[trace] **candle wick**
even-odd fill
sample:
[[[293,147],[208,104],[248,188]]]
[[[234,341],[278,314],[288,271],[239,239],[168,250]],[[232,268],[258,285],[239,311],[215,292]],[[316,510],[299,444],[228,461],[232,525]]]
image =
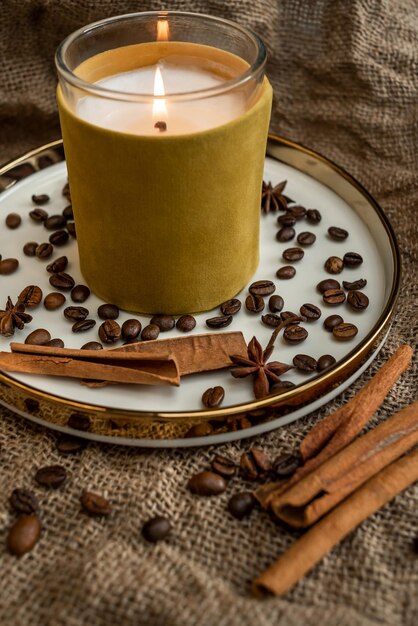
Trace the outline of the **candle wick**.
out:
[[[154,124],[154,128],[158,128],[160,132],[163,132],[167,130],[167,125],[165,121],[158,121]]]

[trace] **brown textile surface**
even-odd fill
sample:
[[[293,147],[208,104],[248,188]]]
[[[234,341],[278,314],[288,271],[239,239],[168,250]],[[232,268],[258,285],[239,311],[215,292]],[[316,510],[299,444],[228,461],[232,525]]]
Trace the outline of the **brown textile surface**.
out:
[[[187,626],[201,624],[217,626],[233,624],[304,626],[321,624],[345,626],[384,624],[396,626],[418,624],[418,557],[411,548],[418,531],[418,484],[412,487],[365,522],[329,554],[303,581],[283,598],[259,602],[249,595],[249,582],[298,536],[259,512],[239,523],[224,511],[229,493],[211,500],[190,495],[184,487],[190,474],[205,467],[215,449],[148,451],[92,444],[79,456],[61,458],[54,448],[55,435],[33,425],[5,410],[0,410],[0,521],[1,547],[12,518],[7,500],[14,487],[33,487],[34,468],[57,462],[64,464],[71,475],[66,488],[48,494],[36,487],[42,505],[43,537],[34,551],[19,560],[1,549],[0,624],[9,625],[121,626],[134,624]],[[378,358],[358,382],[328,406],[291,425],[256,439],[223,446],[219,450],[236,458],[254,443],[270,454],[293,449],[317,418],[353,395],[400,343],[407,342],[416,348],[418,332],[418,3],[414,0],[199,0],[164,3],[166,7],[212,13],[250,25],[264,37],[270,52],[268,72],[276,92],[272,128],[276,132],[318,150],[345,167],[364,184],[381,203],[390,218],[399,240],[404,266],[400,303],[389,339]],[[55,77],[52,53],[62,38],[81,25],[112,14],[164,7],[162,3],[133,0],[3,0],[0,13],[0,162],[59,135],[54,98]],[[397,384],[374,419],[376,423],[417,398],[418,371],[416,358],[412,370]],[[95,520],[80,513],[78,497],[86,486],[108,496],[116,509],[109,519]],[[146,545],[138,533],[143,521],[157,513],[170,515],[174,529],[170,539],[155,546]]]

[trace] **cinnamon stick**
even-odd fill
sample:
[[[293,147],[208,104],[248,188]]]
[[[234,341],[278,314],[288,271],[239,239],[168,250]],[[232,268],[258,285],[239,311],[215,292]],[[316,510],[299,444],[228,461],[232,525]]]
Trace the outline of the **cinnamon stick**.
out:
[[[261,596],[268,592],[280,596],[286,593],[336,545],[349,533],[363,521],[418,479],[418,450],[416,450],[394,462],[370,479],[361,487],[308,531],[299,539],[272,565],[253,582],[252,589],[256,595]]]

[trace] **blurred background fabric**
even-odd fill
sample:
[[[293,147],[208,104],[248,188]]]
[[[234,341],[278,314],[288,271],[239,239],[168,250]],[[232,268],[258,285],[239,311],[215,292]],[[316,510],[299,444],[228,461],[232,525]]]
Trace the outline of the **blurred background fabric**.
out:
[[[410,626],[418,624],[418,557],[412,546],[418,532],[418,485],[410,488],[367,521],[336,548],[286,597],[259,602],[250,596],[248,583],[294,540],[297,534],[274,524],[268,516],[258,513],[239,523],[225,512],[227,494],[213,500],[193,498],[184,487],[193,472],[205,468],[215,449],[147,451],[92,444],[80,456],[61,459],[54,448],[55,435],[0,408],[0,532],[3,546],[9,521],[8,498],[15,486],[30,486],[31,468],[63,461],[72,477],[66,489],[52,494],[45,506],[44,535],[34,552],[19,560],[1,551],[0,624],[13,626],[57,625],[108,626],[139,624],[168,626],[211,625],[356,626]],[[376,361],[351,388],[323,409],[291,425],[256,439],[223,446],[218,450],[236,459],[253,444],[271,454],[292,450],[315,421],[353,395],[402,341],[417,348],[418,324],[418,0],[192,0],[165,2],[117,0],[3,0],[0,7],[0,160],[1,164],[21,153],[60,136],[55,99],[56,76],[53,53],[63,38],[83,25],[112,15],[145,10],[173,9],[217,14],[250,27],[263,37],[269,52],[267,72],[275,90],[271,131],[318,151],[347,169],[377,198],[390,218],[398,238],[404,269],[399,305],[389,338]],[[374,425],[417,398],[418,372],[416,356],[410,372],[398,383],[374,418]],[[78,494],[84,485],[106,494],[115,504],[115,513],[111,520],[89,520],[78,513]],[[171,516],[174,530],[170,539],[152,548],[139,539],[140,525],[155,512]]]

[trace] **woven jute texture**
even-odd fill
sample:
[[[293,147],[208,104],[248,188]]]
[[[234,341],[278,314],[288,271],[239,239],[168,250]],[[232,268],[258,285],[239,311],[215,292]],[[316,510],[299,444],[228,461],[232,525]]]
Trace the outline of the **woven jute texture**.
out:
[[[418,624],[418,556],[412,551],[413,540],[418,534],[418,485],[412,486],[355,530],[285,597],[261,602],[250,597],[249,582],[294,540],[297,534],[276,525],[266,514],[258,513],[239,523],[224,510],[233,487],[216,499],[195,498],[185,488],[187,480],[195,471],[205,468],[215,449],[148,451],[92,444],[79,456],[61,458],[55,450],[53,433],[32,425],[5,410],[0,410],[0,552],[1,558],[0,623],[9,626],[44,626],[203,625],[369,626],[380,624],[401,626]],[[292,450],[316,420],[355,394],[402,341],[417,347],[418,323],[418,3],[414,0],[200,0],[164,3],[166,7],[212,13],[249,25],[263,36],[269,50],[268,73],[275,90],[272,130],[317,150],[346,168],[366,186],[383,205],[397,233],[404,266],[401,296],[391,333],[377,360],[354,385],[324,409],[293,424],[251,441],[226,445],[218,449],[236,459],[254,443],[272,455]],[[3,0],[0,10],[0,160],[4,161],[59,134],[54,96],[54,50],[62,38],[85,23],[118,13],[164,8],[160,2],[109,0]],[[41,502],[44,532],[35,550],[19,559],[7,554],[3,544],[12,519],[7,500],[14,487],[34,488]],[[410,371],[397,383],[372,421],[376,423],[417,398],[418,371],[416,358]],[[65,488],[48,493],[32,484],[35,468],[51,463],[63,463],[71,476]],[[104,521],[81,515],[78,497],[84,487],[109,496],[115,511]],[[174,529],[169,540],[150,546],[138,534],[143,522],[156,513],[169,515]]]

